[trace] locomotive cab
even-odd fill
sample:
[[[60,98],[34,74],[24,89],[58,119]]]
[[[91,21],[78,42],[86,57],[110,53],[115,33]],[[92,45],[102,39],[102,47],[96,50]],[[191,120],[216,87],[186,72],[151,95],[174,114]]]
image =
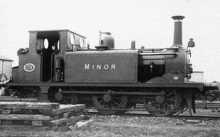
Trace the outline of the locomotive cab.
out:
[[[85,37],[71,31],[67,30],[53,30],[51,31],[29,31],[30,35],[29,42],[29,48],[24,49],[20,49],[18,52],[19,60],[19,66],[18,70],[19,74],[18,79],[19,82],[55,82],[64,81],[64,54],[66,51],[73,50],[78,46],[84,46],[85,41]]]

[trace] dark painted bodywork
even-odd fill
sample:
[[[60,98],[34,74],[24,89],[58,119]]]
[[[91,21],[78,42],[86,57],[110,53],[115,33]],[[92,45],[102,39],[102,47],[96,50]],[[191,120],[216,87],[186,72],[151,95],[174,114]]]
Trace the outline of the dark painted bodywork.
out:
[[[65,67],[66,71],[65,74],[65,82],[102,82],[100,83],[107,82],[137,82],[138,64],[138,51],[136,50],[108,50],[104,51],[90,51],[70,52],[66,52],[65,55]]]
[[[29,49],[18,52],[19,60],[19,66],[12,71],[18,73],[18,77],[13,77],[14,81],[8,84],[11,86],[36,86],[43,87],[58,86],[63,87],[68,86],[80,86],[117,87],[193,87],[202,90],[202,83],[189,83],[186,71],[186,67],[189,62],[187,50],[183,46],[159,49],[143,49],[135,50],[131,49],[123,50],[117,50],[113,49],[101,51],[88,49],[86,50],[78,49],[74,50],[69,40],[70,34],[74,34],[75,40],[75,45],[80,45],[79,39],[83,39],[85,42],[85,37],[68,30],[53,30],[49,31],[30,31]],[[48,39],[49,45],[47,49],[44,47],[43,40]],[[54,51],[52,48],[53,44],[59,42],[59,46]]]

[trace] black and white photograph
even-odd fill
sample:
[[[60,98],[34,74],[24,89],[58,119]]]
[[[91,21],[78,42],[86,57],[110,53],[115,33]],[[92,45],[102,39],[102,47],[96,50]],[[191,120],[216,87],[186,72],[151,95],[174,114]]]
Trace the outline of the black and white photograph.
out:
[[[18,136],[27,137],[220,137],[220,132],[220,8],[220,1],[215,0],[81,0],[0,0],[0,133],[0,137]]]

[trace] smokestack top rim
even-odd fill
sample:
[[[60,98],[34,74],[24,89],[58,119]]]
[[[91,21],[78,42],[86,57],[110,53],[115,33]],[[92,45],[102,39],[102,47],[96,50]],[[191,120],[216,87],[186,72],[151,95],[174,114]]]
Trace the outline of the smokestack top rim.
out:
[[[170,17],[174,20],[182,20],[186,17],[179,15],[175,16]]]
[[[99,31],[100,36],[102,34],[111,35],[111,33],[109,32],[105,32]]]

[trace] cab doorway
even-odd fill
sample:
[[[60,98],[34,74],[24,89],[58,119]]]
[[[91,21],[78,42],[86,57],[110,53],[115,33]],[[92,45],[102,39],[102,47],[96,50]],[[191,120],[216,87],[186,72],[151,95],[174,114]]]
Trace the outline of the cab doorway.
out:
[[[41,82],[53,82],[54,72],[54,55],[58,53],[59,49],[59,33],[55,31],[47,31],[43,32],[39,32],[37,36],[37,46],[40,47],[38,46],[42,47],[41,52],[40,50],[41,58]]]

